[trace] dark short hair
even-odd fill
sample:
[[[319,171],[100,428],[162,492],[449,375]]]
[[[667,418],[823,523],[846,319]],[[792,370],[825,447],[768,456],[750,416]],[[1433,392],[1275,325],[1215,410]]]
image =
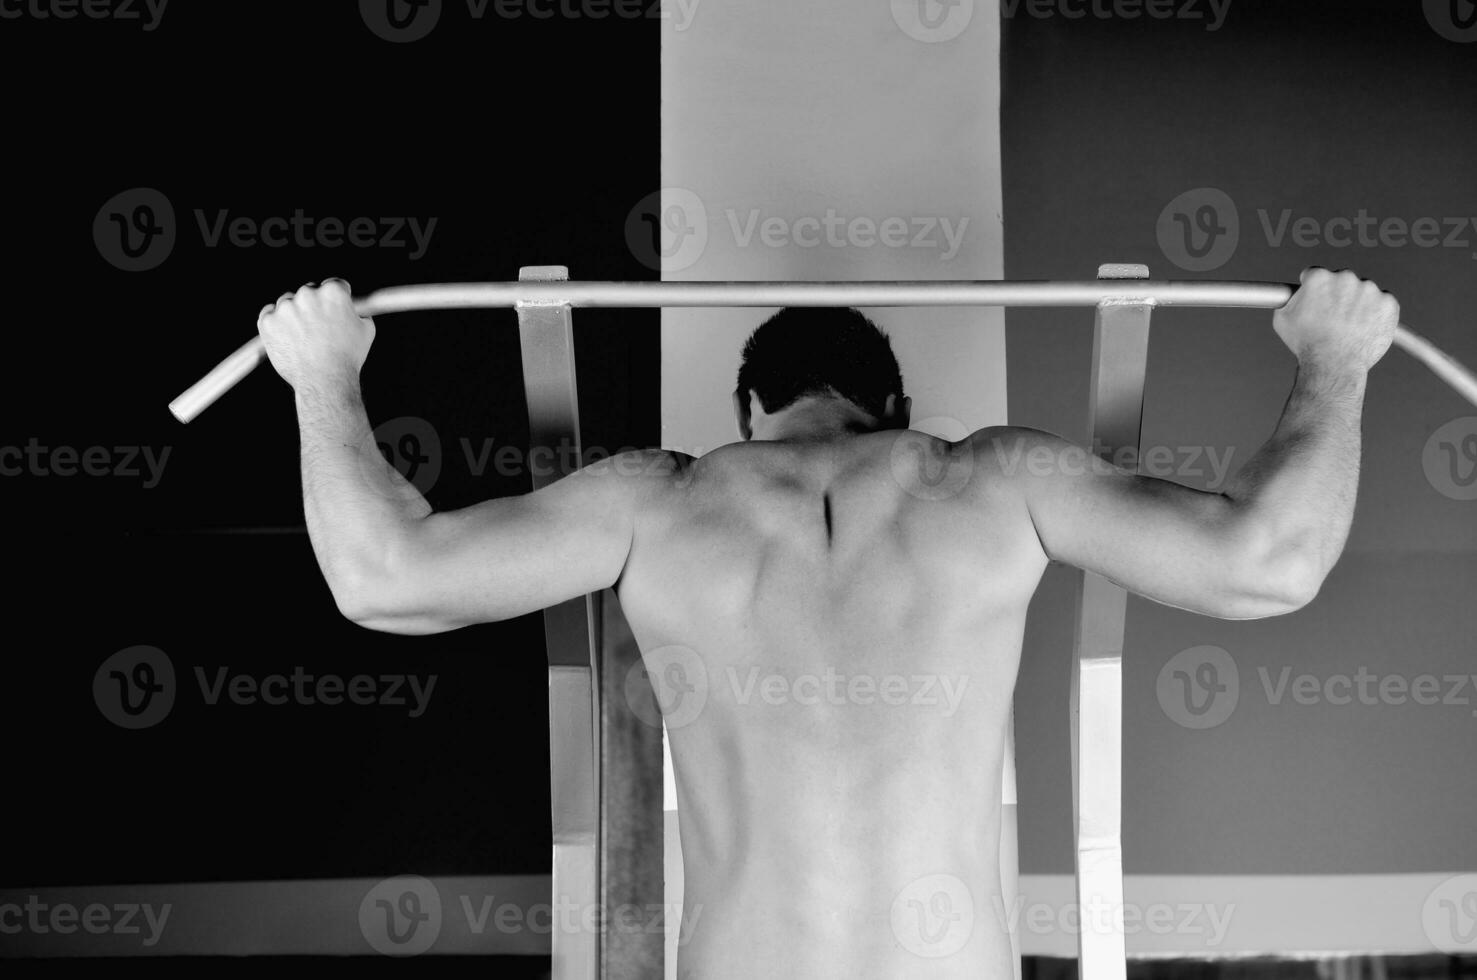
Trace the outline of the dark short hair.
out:
[[[846,308],[804,308],[785,307],[757,328],[744,344],[737,382],[739,392],[755,391],[765,412],[777,412],[805,395],[830,395],[848,399],[878,419],[883,416],[888,395],[903,395],[903,383],[899,366],[887,334],[858,310]]]

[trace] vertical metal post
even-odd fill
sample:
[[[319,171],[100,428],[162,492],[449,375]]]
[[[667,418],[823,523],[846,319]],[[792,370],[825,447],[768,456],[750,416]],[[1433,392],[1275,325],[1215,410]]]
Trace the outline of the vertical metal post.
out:
[[[595,596],[585,596],[552,606],[543,612],[549,673],[551,808],[553,839],[552,898],[552,980],[599,980],[600,931],[585,929],[586,912],[599,906],[599,765],[598,608]],[[543,448],[556,465],[533,474],[534,491],[577,469],[580,456],[579,421],[570,306],[521,306],[517,307],[530,432],[530,453]],[[521,268],[520,281],[568,280],[568,269],[556,266]]]
[[[1122,668],[1127,592],[1106,579],[1080,571],[1071,698],[1073,793],[1077,898],[1079,914],[1078,950],[1080,980],[1125,980],[1126,950],[1123,927],[1123,867],[1121,843],[1122,757]],[[1123,463],[1127,457],[1136,469],[1140,445],[1144,387],[1152,303],[1115,302],[1097,307],[1089,404],[1089,427],[1092,451],[1105,459]],[[1102,266],[1098,279],[1148,279],[1145,266]]]
[[[1019,894],[1019,833],[1014,711],[1013,704],[1006,725],[1006,737],[1003,755],[999,859],[1002,908],[1014,910]],[[1013,915],[1008,918],[1008,928],[1011,944],[1014,980],[1022,980],[1023,969],[1018,917]]]

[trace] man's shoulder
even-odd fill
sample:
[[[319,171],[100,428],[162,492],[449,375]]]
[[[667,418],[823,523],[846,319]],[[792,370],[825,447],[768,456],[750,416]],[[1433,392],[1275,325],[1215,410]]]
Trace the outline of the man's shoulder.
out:
[[[1067,453],[1079,451],[1071,442],[1055,434],[1043,430],[1022,426],[1002,425],[979,429],[955,445],[956,450],[968,452],[976,466],[983,466],[1003,478],[1035,474],[1045,462],[1055,464]]]
[[[656,490],[690,478],[695,457],[675,450],[653,449],[630,449],[588,462],[580,471],[592,477],[612,477],[622,485],[635,489]]]
[[[975,429],[957,440],[917,430],[907,430],[893,434],[899,441],[890,450],[894,457],[907,453],[930,453],[942,463],[947,461],[954,465],[966,465],[972,470],[982,470],[1007,475],[1015,471],[1014,464],[1023,458],[1048,452],[1056,452],[1069,443],[1052,433],[1024,426],[1000,425]]]
[[[1058,444],[1062,441],[1060,437],[1046,431],[1024,426],[1012,425],[998,425],[985,427],[974,431],[965,439],[973,448],[992,450],[1001,447],[1012,450],[1018,448],[1028,450],[1037,446]]]
[[[988,457],[990,466],[1005,480],[1033,492],[1042,488],[1079,484],[1082,479],[1109,476],[1128,477],[1136,472],[1132,467],[1124,468],[1119,461],[1101,458],[1086,446],[1050,432],[1031,428],[1004,426],[975,433],[972,439],[976,457]]]

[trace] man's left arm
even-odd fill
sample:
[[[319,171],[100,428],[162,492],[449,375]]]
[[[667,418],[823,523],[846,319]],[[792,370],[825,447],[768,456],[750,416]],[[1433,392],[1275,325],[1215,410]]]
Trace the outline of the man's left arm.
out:
[[[622,574],[643,509],[657,499],[683,467],[680,454],[652,451],[623,453],[595,463],[535,492],[494,499],[460,510],[435,513],[421,494],[384,459],[375,443],[359,390],[359,373],[373,340],[373,323],[356,315],[347,283],[333,279],[284,296],[261,312],[259,328],[273,365],[294,390],[300,429],[304,508],[310,538],[321,569],[342,614],[367,628],[398,633],[432,633],[521,615],[616,584]]]

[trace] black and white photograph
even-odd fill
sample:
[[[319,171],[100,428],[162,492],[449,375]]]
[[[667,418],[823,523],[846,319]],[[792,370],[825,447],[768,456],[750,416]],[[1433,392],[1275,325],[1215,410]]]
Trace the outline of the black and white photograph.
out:
[[[290,971],[525,980],[1477,980],[1477,0],[0,0],[8,171],[0,438],[7,604],[0,975],[259,977]]]

